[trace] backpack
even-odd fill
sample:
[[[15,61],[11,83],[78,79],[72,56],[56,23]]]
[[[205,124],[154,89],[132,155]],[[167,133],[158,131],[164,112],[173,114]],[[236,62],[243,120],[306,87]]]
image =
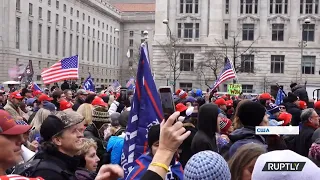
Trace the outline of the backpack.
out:
[[[12,174],[16,174],[27,177],[33,177],[33,175],[36,171],[40,169],[43,170],[50,170],[58,173],[71,180],[75,180],[74,174],[71,173],[63,169],[54,163],[49,162],[47,161],[43,161],[43,159],[34,159],[34,160],[15,166],[12,172]]]

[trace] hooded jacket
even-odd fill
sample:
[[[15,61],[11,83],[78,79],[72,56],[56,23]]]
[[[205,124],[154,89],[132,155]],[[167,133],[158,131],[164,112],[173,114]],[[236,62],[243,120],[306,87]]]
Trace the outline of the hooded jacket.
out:
[[[201,151],[210,150],[217,152],[218,152],[218,150],[215,135],[217,131],[217,127],[218,125],[217,120],[219,112],[219,109],[217,105],[211,104],[206,104],[202,106],[201,106],[199,110],[198,117],[198,122],[197,126],[198,130],[193,139],[191,145],[191,150],[193,154],[195,154]]]
[[[292,115],[291,124],[293,126],[299,126],[299,125],[301,121],[300,116],[302,111],[298,108],[298,106],[292,103],[288,102],[289,103],[285,103],[286,108],[288,113],[290,113]]]
[[[239,129],[236,130],[229,135],[229,138],[232,143],[233,143],[230,148],[229,151],[229,157],[232,157],[235,152],[236,152],[238,148],[245,144],[250,143],[255,143],[259,144],[266,145],[266,140],[263,136],[259,135],[256,135],[255,132],[254,127],[244,126],[243,128]],[[267,150],[267,145],[266,148]]]
[[[297,85],[291,89],[293,94],[294,94],[299,97],[300,100],[302,100],[308,104],[309,102],[308,94],[305,88],[306,87],[301,85]]]
[[[23,113],[24,114],[20,108],[21,107],[17,107],[9,100],[7,100],[7,104],[4,106],[4,110],[5,110],[15,119],[13,120],[18,120],[19,115],[21,117],[23,117]]]
[[[133,170],[131,171],[130,172],[126,178],[126,180],[140,180],[142,177],[147,171],[149,165],[152,161],[152,157],[150,154],[150,152],[147,153],[142,155],[135,161],[135,164]],[[166,176],[165,180],[173,180],[177,179],[179,180],[183,180],[183,169],[180,163],[178,162],[177,161],[174,165],[170,165],[169,167],[169,171]]]

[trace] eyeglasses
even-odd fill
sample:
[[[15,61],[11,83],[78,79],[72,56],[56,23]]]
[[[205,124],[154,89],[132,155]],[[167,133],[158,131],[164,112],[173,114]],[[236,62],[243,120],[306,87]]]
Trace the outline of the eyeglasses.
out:
[[[281,109],[286,109],[286,107],[282,106],[278,107]]]

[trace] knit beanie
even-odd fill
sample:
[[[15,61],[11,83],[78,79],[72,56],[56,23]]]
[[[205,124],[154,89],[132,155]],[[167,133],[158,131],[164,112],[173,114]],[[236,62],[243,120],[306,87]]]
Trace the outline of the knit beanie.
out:
[[[231,174],[227,163],[222,156],[217,153],[213,151],[207,151],[202,151],[192,156],[187,163],[184,170],[184,180],[230,180],[231,178]]]
[[[232,121],[230,119],[223,117],[222,117],[219,123],[220,127],[221,134],[222,133],[226,133],[232,124]]]
[[[246,102],[245,102],[238,107],[238,114],[237,114],[241,122],[244,126],[251,126],[256,127],[254,126],[259,126],[262,121],[263,121],[263,117],[265,116],[266,110],[264,107],[264,106],[257,102],[248,101]]]
[[[291,102],[292,103],[298,100],[298,97],[292,93],[290,91],[288,94],[288,102]]]
[[[309,157],[311,159],[316,161],[320,161],[320,143],[319,139],[314,143],[312,144],[309,150],[308,158]]]
[[[128,122],[128,120],[130,113],[129,111],[123,111],[120,115],[119,119],[119,123],[121,126],[122,127],[126,127]]]
[[[274,114],[280,112],[280,110],[279,106],[275,105],[277,104],[270,103],[268,107],[267,106],[267,110],[270,114]]]
[[[119,126],[120,125],[119,122],[120,113],[116,112],[115,112],[110,115],[111,123],[112,126]]]
[[[97,106],[99,107],[94,108],[92,112],[92,121],[100,122],[104,122],[106,123],[110,122],[109,114],[107,110],[108,109],[106,109],[103,107]]]
[[[151,126],[148,132],[148,146],[151,148],[154,143],[158,141],[159,141],[160,135],[160,126],[159,124],[157,125]]]
[[[298,83],[291,83],[290,86],[291,89],[295,87],[297,84]]]
[[[311,160],[292,151],[288,150],[275,150],[277,151],[273,151],[260,155],[256,161],[252,174],[252,180],[294,180],[314,180],[319,179],[320,170]],[[305,162],[305,164],[302,170],[303,171],[286,171],[288,172],[280,171],[262,171],[264,167],[266,164],[266,162]]]

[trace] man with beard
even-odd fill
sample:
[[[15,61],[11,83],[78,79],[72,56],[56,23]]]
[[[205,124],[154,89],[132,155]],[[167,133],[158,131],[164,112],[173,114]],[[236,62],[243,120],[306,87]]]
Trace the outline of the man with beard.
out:
[[[23,113],[21,109],[20,108],[21,103],[24,98],[18,91],[14,91],[16,92],[12,92],[9,96],[9,100],[8,98],[7,103],[4,107],[4,111],[5,110],[12,116],[14,120],[24,120],[23,117]]]

